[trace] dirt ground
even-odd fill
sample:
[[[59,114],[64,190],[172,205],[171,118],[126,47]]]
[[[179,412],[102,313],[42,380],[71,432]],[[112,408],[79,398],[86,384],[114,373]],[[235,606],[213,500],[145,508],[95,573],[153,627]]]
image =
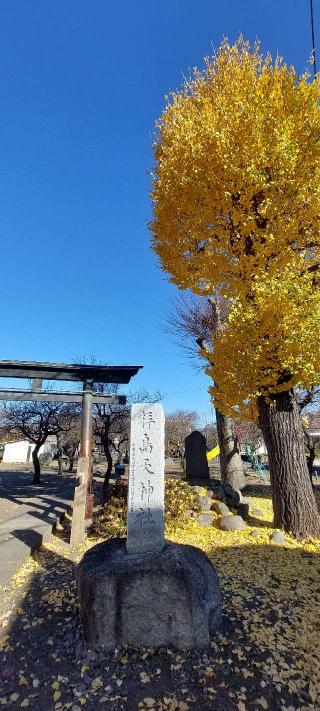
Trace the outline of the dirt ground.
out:
[[[296,542],[286,536],[286,546],[271,545],[268,536],[271,524],[268,519],[269,487],[255,479],[246,492],[254,498],[254,504],[264,508],[260,539],[252,538],[253,525],[243,533],[220,532],[218,528],[204,529],[194,523],[172,533],[172,539],[200,546],[206,551],[216,568],[220,579],[223,601],[223,624],[208,649],[186,652],[165,648],[140,650],[120,648],[110,654],[85,649],[82,640],[75,580],[75,566],[86,548],[96,543],[89,539],[81,549],[71,548],[68,542],[68,518],[64,527],[22,567],[0,598],[1,653],[0,690],[0,705],[14,709],[27,707],[44,711],[55,709],[131,711],[138,709],[151,709],[221,711],[296,711],[316,711],[320,709],[319,688],[320,677],[319,618],[320,583],[319,547],[315,541]]]

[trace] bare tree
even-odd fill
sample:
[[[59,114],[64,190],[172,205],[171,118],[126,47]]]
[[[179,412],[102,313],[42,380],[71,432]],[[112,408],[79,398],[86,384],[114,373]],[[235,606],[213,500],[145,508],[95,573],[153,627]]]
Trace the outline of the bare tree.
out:
[[[296,389],[295,394],[299,407],[300,413],[312,414],[319,410],[320,406],[320,386],[315,386],[307,390]]]
[[[178,452],[181,457],[184,453],[184,442],[186,437],[197,427],[198,419],[198,413],[194,411],[190,411],[179,409],[174,412],[166,415],[165,426],[165,445],[167,453],[174,451]]]
[[[73,469],[75,460],[80,449],[81,435],[81,417],[79,412],[75,417],[71,424],[70,429],[66,431],[60,432],[58,436],[58,447],[60,444],[61,452],[61,457],[66,456],[69,462],[68,471],[72,473]]]
[[[313,469],[317,451],[320,449],[320,411],[316,411],[302,416],[302,424],[304,435],[304,442],[305,446],[308,451],[307,460],[308,469],[311,482],[313,486]]]
[[[143,402],[157,402],[161,400],[161,396],[158,392],[152,395],[146,390],[142,390],[137,392],[129,392],[127,395],[127,401],[126,405],[111,404],[100,404],[94,405],[93,418],[93,424],[94,434],[99,436],[102,444],[107,461],[107,469],[105,475],[104,488],[106,493],[112,469],[112,449],[116,449],[120,458],[124,447],[127,443],[129,438],[130,418],[130,407],[132,403]],[[106,384],[102,383],[97,383],[94,388],[99,392],[113,396],[119,395],[120,385],[111,383]]]
[[[218,437],[217,428],[215,424],[213,422],[212,424],[208,423],[199,431],[205,436],[208,450],[210,450],[217,446],[218,442]]]
[[[32,442],[35,446],[32,453],[32,457],[34,470],[33,484],[41,484],[41,470],[39,458],[39,450],[47,440],[48,436],[57,435],[61,432],[69,430],[74,417],[74,408],[62,403],[46,402],[9,402],[5,404],[3,418],[3,426],[8,433],[19,431],[28,441]]]
[[[167,319],[167,330],[172,334],[180,346],[187,352],[188,356],[198,361],[202,356],[203,349],[210,354],[210,360],[214,359],[214,341],[227,316],[228,302],[217,293],[215,296],[207,299],[195,296],[180,296],[174,303],[174,309]],[[237,488],[242,488],[245,484],[244,470],[240,454],[238,441],[231,418],[227,417],[215,409],[218,439],[220,448],[220,456],[221,476],[222,480]]]
[[[260,448],[264,441],[262,433],[260,429],[257,424],[253,421],[238,421],[234,423],[235,432],[240,443],[242,445],[246,443],[250,443],[255,450]]]
[[[58,432],[57,435],[57,455],[56,455],[58,463],[58,471],[61,476],[63,473],[63,459],[62,438],[62,432]]]
[[[73,403],[66,408],[67,416],[66,427],[63,427],[57,434],[57,457],[59,474],[63,475],[63,459],[64,455],[68,456],[69,462],[70,463],[69,457],[66,453],[66,448],[68,448],[69,454],[73,447],[77,448],[79,446],[81,435],[81,406]],[[72,471],[73,465],[72,463],[71,470],[69,467],[69,471]],[[60,418],[63,419],[63,413]],[[61,424],[65,424],[61,420]]]
[[[320,431],[320,386],[315,386],[309,390],[296,390],[296,396],[301,416],[305,447],[308,452],[307,459],[307,464],[312,487],[313,485],[313,468],[317,450],[320,450],[320,437],[315,436],[312,430],[316,430]]]

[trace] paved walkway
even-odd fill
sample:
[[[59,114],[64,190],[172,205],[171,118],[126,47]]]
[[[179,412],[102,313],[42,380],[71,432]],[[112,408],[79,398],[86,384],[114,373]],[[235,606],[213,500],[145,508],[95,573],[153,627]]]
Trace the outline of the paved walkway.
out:
[[[54,472],[44,471],[42,475],[42,486],[31,486],[32,472],[23,470],[5,470],[1,465],[0,470],[0,586],[7,584],[23,561],[51,535],[53,527],[69,508],[73,500],[75,475],[66,475],[60,476]]]

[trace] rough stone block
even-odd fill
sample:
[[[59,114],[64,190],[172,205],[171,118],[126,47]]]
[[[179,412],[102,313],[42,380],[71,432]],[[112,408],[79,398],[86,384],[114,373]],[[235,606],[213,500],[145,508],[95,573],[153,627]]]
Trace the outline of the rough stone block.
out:
[[[213,499],[221,501],[225,498],[225,493],[223,488],[220,484],[220,486],[215,487],[212,492],[213,494]]]
[[[197,524],[198,524],[204,527],[210,527],[212,524],[213,518],[212,514],[208,513],[202,513],[197,516],[197,521],[196,519]]]
[[[263,537],[263,535],[260,530],[255,529],[251,531],[251,536],[255,538],[259,538]]]
[[[209,483],[208,484],[208,488],[209,486],[212,490],[220,486],[221,484],[221,479],[211,478]]]
[[[247,519],[249,515],[249,508],[248,504],[244,503],[239,503],[237,507],[238,514],[239,514],[242,518]]]
[[[219,626],[221,615],[220,588],[216,571],[206,555],[200,550],[192,546],[168,543],[160,553],[126,554],[126,539],[111,539],[92,548],[85,554],[78,567],[77,580],[80,597],[80,609],[85,641],[91,649],[101,646],[107,651],[112,651],[117,645],[128,644],[135,646],[171,646],[184,649],[205,647],[209,642],[209,638]]]
[[[286,542],[284,534],[280,531],[274,531],[269,537],[270,541],[278,545],[284,545]]]
[[[206,496],[199,496],[199,503],[202,511],[205,512],[210,511],[212,503],[211,499],[210,499]]]
[[[254,517],[263,517],[263,510],[257,508],[253,508],[251,511],[251,515]]]
[[[220,525],[224,530],[231,531],[241,531],[245,529],[247,527],[246,524],[241,517],[241,516],[236,515],[232,515],[230,516],[226,516],[220,519]]]
[[[229,505],[236,506],[240,503],[241,499],[241,493],[240,491],[233,488],[233,487],[226,483],[225,482],[222,486],[224,491],[225,496],[228,501],[227,502]]]
[[[225,516],[231,513],[230,510],[226,504],[220,501],[214,501],[212,505],[212,508],[217,514]]]

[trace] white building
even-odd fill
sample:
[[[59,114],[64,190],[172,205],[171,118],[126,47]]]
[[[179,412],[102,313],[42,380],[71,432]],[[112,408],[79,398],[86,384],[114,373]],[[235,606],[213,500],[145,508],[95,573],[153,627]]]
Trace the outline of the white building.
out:
[[[5,443],[2,460],[3,463],[25,463],[32,462],[32,452],[36,445],[26,440],[22,440],[20,441]],[[46,454],[51,457],[53,457],[57,449],[55,441],[48,440],[44,445],[42,445],[39,451],[39,456],[42,454]]]

